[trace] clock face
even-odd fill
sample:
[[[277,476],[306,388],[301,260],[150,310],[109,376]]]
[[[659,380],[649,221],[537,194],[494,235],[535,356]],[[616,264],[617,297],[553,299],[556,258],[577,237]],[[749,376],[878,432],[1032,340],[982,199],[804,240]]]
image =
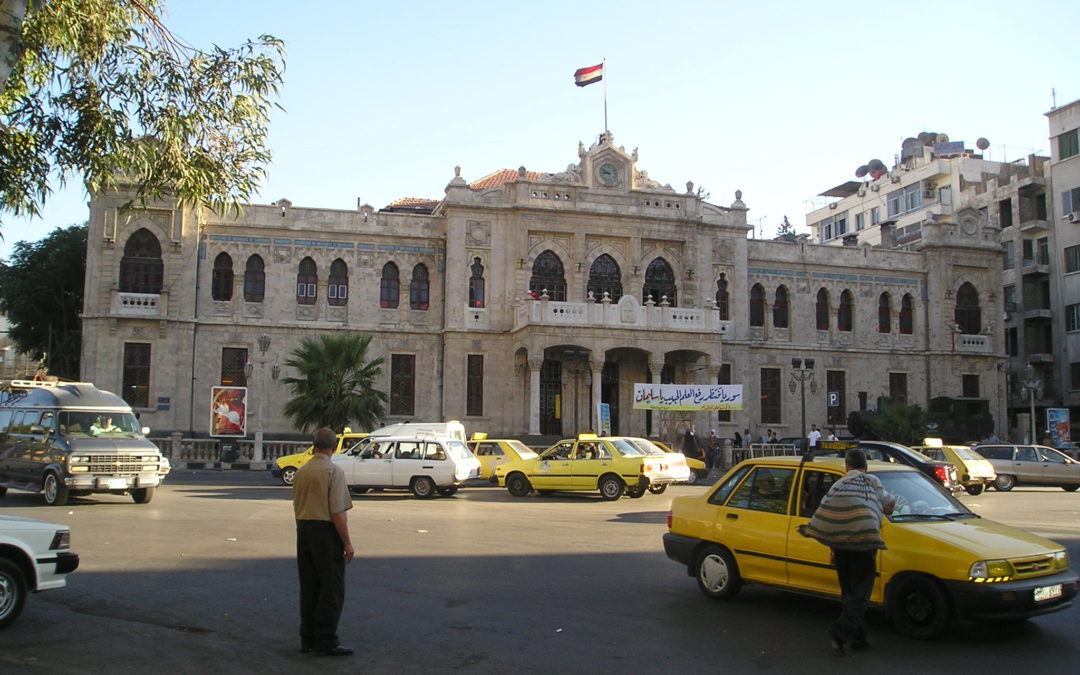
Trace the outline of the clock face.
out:
[[[604,163],[599,168],[598,175],[602,183],[606,185],[611,186],[617,182],[618,176],[618,172],[616,166],[610,163]]]

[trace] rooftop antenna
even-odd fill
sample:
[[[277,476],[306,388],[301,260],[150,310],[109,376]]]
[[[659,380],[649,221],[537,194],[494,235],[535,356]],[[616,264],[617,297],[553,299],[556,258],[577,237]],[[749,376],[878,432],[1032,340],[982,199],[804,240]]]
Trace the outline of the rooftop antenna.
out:
[[[1052,109],[1056,108],[1056,89],[1052,88],[1051,92],[1052,98]]]

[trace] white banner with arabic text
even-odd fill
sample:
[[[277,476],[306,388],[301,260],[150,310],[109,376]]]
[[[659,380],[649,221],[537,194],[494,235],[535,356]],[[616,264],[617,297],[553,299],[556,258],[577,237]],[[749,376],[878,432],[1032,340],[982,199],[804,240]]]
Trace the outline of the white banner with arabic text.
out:
[[[634,393],[633,408],[638,409],[671,410],[741,410],[743,402],[742,385],[653,384],[643,383],[634,383]]]

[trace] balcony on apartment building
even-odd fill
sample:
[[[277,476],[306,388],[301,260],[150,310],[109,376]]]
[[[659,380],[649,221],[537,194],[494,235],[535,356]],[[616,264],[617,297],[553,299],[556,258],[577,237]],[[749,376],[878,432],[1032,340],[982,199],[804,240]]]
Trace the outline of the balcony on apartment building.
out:
[[[134,317],[162,318],[166,316],[168,311],[168,293],[155,294],[124,292],[113,290],[112,312],[114,315]]]
[[[665,297],[656,302],[651,299],[642,304],[633,296],[625,295],[615,304],[606,295],[598,301],[594,299],[583,302],[555,302],[542,295],[538,298],[529,298],[519,301],[515,314],[514,331],[530,326],[573,326],[581,328],[617,328],[631,330],[659,330],[683,332],[704,332],[724,335],[730,331],[732,322],[719,320],[719,312],[710,300],[704,309],[671,306]]]

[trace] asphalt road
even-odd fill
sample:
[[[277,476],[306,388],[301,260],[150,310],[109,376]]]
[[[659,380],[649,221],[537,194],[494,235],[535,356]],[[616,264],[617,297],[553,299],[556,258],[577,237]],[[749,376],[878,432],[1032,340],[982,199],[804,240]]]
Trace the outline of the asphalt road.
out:
[[[841,660],[830,655],[825,628],[839,610],[836,603],[750,586],[731,602],[708,601],[681,568],[667,559],[660,544],[671,496],[701,492],[704,487],[678,486],[663,494],[603,503],[595,493],[513,498],[498,488],[467,489],[450,498],[420,501],[403,492],[356,495],[349,522],[359,557],[347,568],[348,595],[340,629],[343,644],[357,648],[355,657],[326,659],[298,654],[297,595],[290,489],[274,484],[267,473],[174,472],[148,506],[110,495],[76,499],[64,507],[43,507],[40,496],[10,491],[0,502],[3,512],[68,523],[81,564],[65,588],[32,596],[20,620],[0,634],[0,673],[126,673],[159,670],[170,673],[427,672],[503,673],[928,672],[1060,672],[1080,662],[1080,607],[1013,625],[958,625],[942,641],[919,642],[897,635],[880,612],[870,615],[872,649]],[[982,515],[1029,529],[1067,544],[1074,568],[1080,565],[1080,493],[1019,488],[1010,493],[989,492],[964,500]]]

